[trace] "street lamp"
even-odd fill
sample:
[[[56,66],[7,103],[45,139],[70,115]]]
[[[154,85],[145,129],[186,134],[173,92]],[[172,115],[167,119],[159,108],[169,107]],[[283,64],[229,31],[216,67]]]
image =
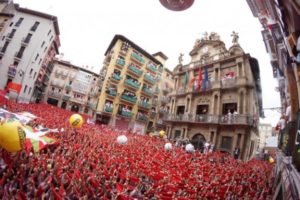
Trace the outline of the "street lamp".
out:
[[[160,0],[160,3],[166,8],[173,11],[182,11],[187,9],[192,6],[192,5],[194,2],[194,0]]]

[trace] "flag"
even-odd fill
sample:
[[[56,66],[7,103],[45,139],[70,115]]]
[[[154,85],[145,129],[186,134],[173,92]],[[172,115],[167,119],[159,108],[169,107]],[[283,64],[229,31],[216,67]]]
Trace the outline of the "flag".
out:
[[[58,143],[57,142],[57,140],[48,136],[41,136],[37,138],[26,138],[25,147],[26,150],[29,151],[30,151],[32,148],[34,152],[38,152],[48,146],[49,145]]]
[[[208,88],[209,81],[208,74],[208,69],[206,65],[205,67],[204,77],[203,84],[203,90],[207,90]]]
[[[198,81],[197,86],[197,90],[200,91],[201,91],[202,78],[202,74],[201,67],[199,67]]]
[[[189,80],[189,75],[187,70],[184,77],[184,85],[186,86],[188,84]]]

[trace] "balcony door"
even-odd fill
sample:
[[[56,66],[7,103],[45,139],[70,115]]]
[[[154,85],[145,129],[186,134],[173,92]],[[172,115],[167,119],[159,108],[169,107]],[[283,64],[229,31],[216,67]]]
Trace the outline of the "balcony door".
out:
[[[196,114],[197,115],[203,115],[208,113],[208,110],[209,106],[207,105],[197,105]]]
[[[228,114],[228,110],[229,111],[233,114],[234,111],[237,111],[237,103],[226,103],[224,104],[223,105],[222,114],[224,115]]]
[[[177,106],[177,110],[176,114],[179,115],[183,115],[185,111],[185,106]]]

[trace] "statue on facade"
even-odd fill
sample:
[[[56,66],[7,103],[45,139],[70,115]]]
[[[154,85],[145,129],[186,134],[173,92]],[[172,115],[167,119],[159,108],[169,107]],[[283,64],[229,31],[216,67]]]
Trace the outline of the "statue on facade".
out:
[[[238,45],[239,43],[238,42],[239,36],[237,32],[233,31],[232,32],[231,36],[233,37],[232,41],[233,45]]]
[[[201,41],[200,39],[196,39],[195,43],[193,48],[195,49],[196,48],[200,45]]]
[[[184,54],[182,53],[181,52],[178,58],[178,61],[180,65],[182,65],[183,59]]]
[[[205,31],[203,34],[203,38],[204,40],[208,40],[208,32]]]
[[[209,40],[213,40],[216,41],[220,40],[220,36],[215,32],[211,32],[209,36]]]

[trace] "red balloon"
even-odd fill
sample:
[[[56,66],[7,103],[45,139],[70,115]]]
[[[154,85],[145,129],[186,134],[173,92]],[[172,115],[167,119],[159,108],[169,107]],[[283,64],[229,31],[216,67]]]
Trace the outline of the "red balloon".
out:
[[[192,5],[194,2],[194,0],[160,0],[160,3],[166,8],[173,11],[182,11],[187,9],[192,6]]]

